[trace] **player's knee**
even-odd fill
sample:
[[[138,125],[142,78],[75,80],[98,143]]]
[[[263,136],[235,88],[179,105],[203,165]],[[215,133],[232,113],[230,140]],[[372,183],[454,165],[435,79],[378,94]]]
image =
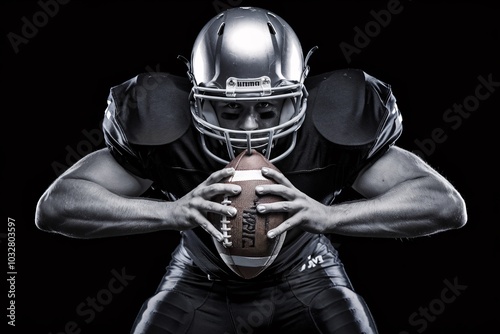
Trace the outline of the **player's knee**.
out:
[[[135,322],[131,333],[165,334],[168,333],[186,333],[194,315],[194,308],[188,297],[174,291],[161,291],[146,301],[143,305]]]
[[[337,286],[320,292],[313,300],[310,305],[310,313],[316,324],[324,333],[347,334],[359,333],[368,334],[376,334],[377,330],[370,311],[363,298],[347,287]]]

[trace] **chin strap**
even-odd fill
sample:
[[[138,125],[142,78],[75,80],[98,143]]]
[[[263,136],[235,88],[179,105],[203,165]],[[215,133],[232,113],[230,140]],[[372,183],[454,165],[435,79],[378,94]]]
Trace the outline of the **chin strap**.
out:
[[[301,82],[303,83],[305,79],[306,79],[308,75],[310,70],[310,66],[308,64],[310,58],[315,51],[320,47],[317,46],[315,46],[311,48],[307,54],[304,61],[304,70],[302,74]]]
[[[188,68],[187,73],[187,75],[190,81],[195,85],[196,85],[196,81],[194,76],[192,72],[191,65],[188,59],[185,57],[181,55],[179,55],[178,54],[177,59],[183,61],[187,68]]]

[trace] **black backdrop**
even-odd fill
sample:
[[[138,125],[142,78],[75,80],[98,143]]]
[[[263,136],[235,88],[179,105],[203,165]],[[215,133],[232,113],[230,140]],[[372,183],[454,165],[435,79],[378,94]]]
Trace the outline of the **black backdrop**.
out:
[[[143,301],[154,292],[178,238],[177,232],[162,232],[145,235],[94,240],[76,240],[39,231],[34,224],[35,205],[41,194],[60,172],[88,153],[103,146],[99,130],[109,88],[141,72],[164,71],[184,75],[186,66],[175,58],[180,54],[188,57],[196,34],[205,22],[223,8],[237,5],[266,7],[286,19],[299,35],[305,52],[316,44],[320,47],[311,60],[311,75],[343,67],[358,67],[392,85],[403,115],[404,132],[398,145],[416,152],[443,174],[461,191],[468,205],[469,221],[464,229],[413,240],[339,238],[339,250],[355,287],[367,300],[383,334],[426,333],[483,333],[491,326],[496,327],[499,293],[497,276],[499,231],[496,209],[499,201],[496,156],[498,152],[497,126],[500,90],[499,52],[500,32],[497,13],[492,6],[477,1],[431,2],[402,0],[372,1],[252,1],[248,0],[178,1],[106,1],[90,4],[82,1],[42,0],[38,1],[2,1],[2,136],[2,143],[3,217],[0,233],[5,273],[2,308],[7,316],[2,316],[7,332],[54,333],[127,333]],[[8,267],[8,222],[15,223],[15,275]],[[15,327],[7,324],[14,311],[7,309],[13,300],[15,304]]]

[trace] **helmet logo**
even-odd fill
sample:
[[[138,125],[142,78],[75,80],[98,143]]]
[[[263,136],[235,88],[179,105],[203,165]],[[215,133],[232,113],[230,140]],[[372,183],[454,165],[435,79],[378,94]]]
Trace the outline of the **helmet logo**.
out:
[[[258,78],[241,78],[229,77],[226,81],[226,90],[225,95],[229,97],[234,97],[238,94],[258,93],[261,96],[267,96],[271,95],[271,79],[267,76],[263,76]]]

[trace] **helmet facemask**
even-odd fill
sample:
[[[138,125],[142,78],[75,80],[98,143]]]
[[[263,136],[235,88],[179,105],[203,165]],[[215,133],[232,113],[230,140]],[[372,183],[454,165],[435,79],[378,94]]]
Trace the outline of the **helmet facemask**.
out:
[[[209,156],[222,163],[226,164],[244,149],[250,153],[253,148],[260,152],[273,163],[286,157],[295,147],[297,132],[305,117],[307,94],[304,82],[309,70],[306,64],[308,58],[315,48],[309,52],[305,63],[297,36],[283,20],[270,12],[260,9],[247,7],[230,9],[209,21],[201,31],[194,45],[190,64],[186,59],[189,76],[193,85],[189,99],[194,124],[200,133],[203,147]],[[221,126],[212,104],[219,100],[225,103],[262,102],[279,99],[283,100],[280,116],[279,124],[271,127],[253,130],[230,129]],[[271,153],[278,140],[286,137],[289,147],[276,156]],[[222,156],[211,145],[214,141],[225,145],[228,153]]]

